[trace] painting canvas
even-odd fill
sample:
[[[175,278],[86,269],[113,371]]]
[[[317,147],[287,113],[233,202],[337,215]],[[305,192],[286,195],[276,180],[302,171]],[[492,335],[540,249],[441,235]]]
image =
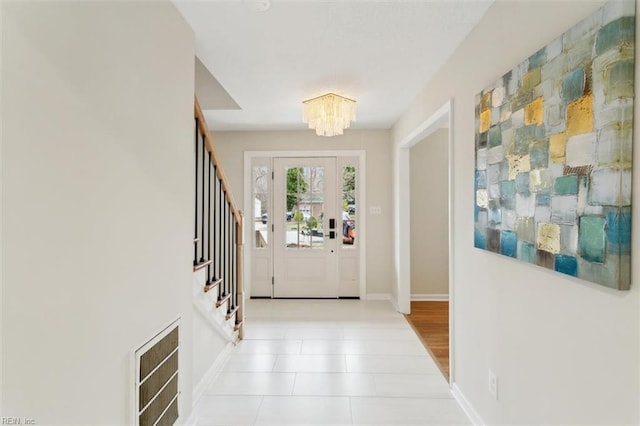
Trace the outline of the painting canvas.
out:
[[[627,290],[630,284],[631,202],[635,42],[635,1],[615,1],[608,3],[507,73],[476,96],[475,145],[475,247],[484,249],[619,290]]]

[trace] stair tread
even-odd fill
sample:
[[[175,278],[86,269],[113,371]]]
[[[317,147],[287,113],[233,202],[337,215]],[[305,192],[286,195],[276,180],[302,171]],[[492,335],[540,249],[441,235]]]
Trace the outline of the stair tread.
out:
[[[218,307],[222,306],[225,302],[231,298],[231,293],[229,293],[229,294],[223,297],[219,300],[216,303],[216,307]]]
[[[235,306],[231,311],[227,313],[225,317],[227,321],[228,320],[231,319],[234,314],[238,311],[239,307],[240,306]]]
[[[205,293],[213,289],[217,286],[223,281],[222,278],[221,278],[205,284],[203,289]]]
[[[207,266],[213,263],[213,260],[205,260],[205,261],[197,263],[197,264],[193,266],[193,271],[195,272],[202,269]]]

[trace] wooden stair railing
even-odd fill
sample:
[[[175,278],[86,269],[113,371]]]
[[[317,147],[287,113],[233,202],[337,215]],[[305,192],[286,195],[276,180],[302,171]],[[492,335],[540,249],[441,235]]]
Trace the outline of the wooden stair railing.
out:
[[[219,158],[216,152],[212,139],[197,98],[194,98],[195,135],[195,215],[193,271],[206,268],[206,280],[203,291],[208,292],[217,289],[216,307],[221,307],[226,303],[227,310],[224,317],[228,320],[235,318],[234,330],[238,331],[238,336],[241,340],[244,335],[243,323],[244,319],[244,293],[242,269],[243,265],[243,214],[238,208],[230,190],[230,186]]]

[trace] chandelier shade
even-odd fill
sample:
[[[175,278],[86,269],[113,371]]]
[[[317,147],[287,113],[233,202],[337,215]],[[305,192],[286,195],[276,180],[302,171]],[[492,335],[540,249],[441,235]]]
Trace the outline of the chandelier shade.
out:
[[[317,135],[330,137],[343,134],[344,129],[349,128],[351,121],[355,121],[355,105],[356,101],[333,93],[328,93],[318,97],[303,101],[303,122],[308,123],[309,129],[315,129]]]

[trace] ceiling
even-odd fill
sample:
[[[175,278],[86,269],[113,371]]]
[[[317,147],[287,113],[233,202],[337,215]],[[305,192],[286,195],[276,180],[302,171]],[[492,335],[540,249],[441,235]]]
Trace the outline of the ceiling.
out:
[[[195,32],[197,57],[218,82],[223,97],[227,92],[231,99],[202,106],[211,130],[288,130],[307,128],[302,121],[302,101],[330,91],[357,100],[357,117],[352,129],[382,129],[391,127],[410,103],[486,12],[493,0],[434,0],[412,1],[402,0],[372,1],[346,0],[340,1],[312,0],[173,0],[176,6]]]

